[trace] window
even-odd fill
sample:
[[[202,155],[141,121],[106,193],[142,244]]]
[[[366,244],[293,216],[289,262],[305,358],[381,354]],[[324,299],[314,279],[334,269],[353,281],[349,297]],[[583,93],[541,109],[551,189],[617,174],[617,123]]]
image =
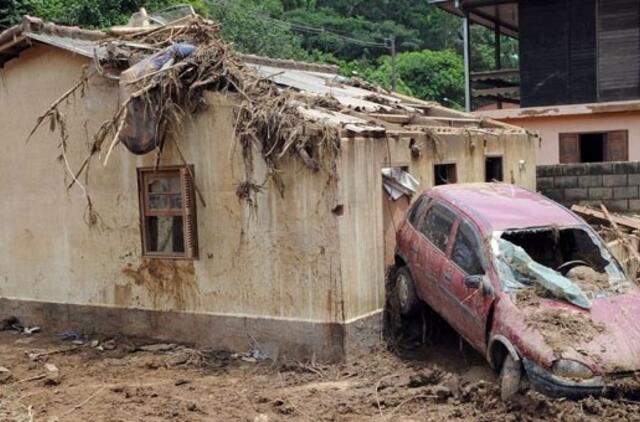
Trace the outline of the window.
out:
[[[434,244],[439,249],[444,252],[446,252],[448,243],[448,239],[451,229],[456,218],[455,214],[447,208],[437,203],[429,210],[421,229],[422,234]]]
[[[485,182],[492,182],[497,181],[499,182],[503,181],[503,157],[485,157]]]
[[[194,186],[192,182],[193,168],[182,167],[148,168],[138,169],[142,230],[143,255],[151,257],[161,257],[197,259],[197,246],[196,211],[194,198]]]
[[[467,221],[463,221],[459,226],[453,248],[452,259],[459,267],[469,275],[484,275],[484,270],[482,265],[481,252],[481,243],[472,226]]]
[[[434,185],[437,186],[448,184],[452,184],[457,183],[457,179],[456,164],[442,164],[434,166]]]
[[[431,200],[431,198],[426,196],[427,195],[422,195],[417,199],[412,208],[409,215],[409,222],[415,227],[416,227],[424,212]]]
[[[574,133],[560,134],[559,143],[560,163],[581,163],[611,161],[628,161],[628,131],[612,131],[610,132]]]

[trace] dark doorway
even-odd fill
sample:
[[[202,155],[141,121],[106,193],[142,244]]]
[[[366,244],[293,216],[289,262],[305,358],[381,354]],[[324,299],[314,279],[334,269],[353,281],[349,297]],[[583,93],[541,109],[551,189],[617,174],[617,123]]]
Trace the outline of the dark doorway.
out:
[[[442,164],[434,166],[434,185],[437,186],[448,184],[452,184],[457,183],[457,179],[456,164]]]
[[[503,181],[503,157],[485,157],[485,182],[492,182],[496,181],[501,182]]]
[[[606,133],[589,133],[580,135],[580,162],[586,163],[593,162],[600,162],[604,161],[605,141]]]

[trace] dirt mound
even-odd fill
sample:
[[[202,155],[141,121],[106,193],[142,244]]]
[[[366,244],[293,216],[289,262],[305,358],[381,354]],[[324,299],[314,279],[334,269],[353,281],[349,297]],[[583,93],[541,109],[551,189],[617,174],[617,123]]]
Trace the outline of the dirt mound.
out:
[[[530,314],[526,318],[527,325],[538,330],[545,340],[555,353],[559,353],[566,349],[583,343],[587,343],[591,341],[598,335],[605,331],[605,326],[595,322],[591,319],[588,313],[556,308],[546,308]]]

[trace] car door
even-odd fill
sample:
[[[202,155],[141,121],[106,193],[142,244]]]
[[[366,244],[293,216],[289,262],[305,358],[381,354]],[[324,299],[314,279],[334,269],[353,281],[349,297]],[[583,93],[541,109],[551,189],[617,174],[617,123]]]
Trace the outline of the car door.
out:
[[[443,294],[442,287],[442,270],[447,261],[447,252],[450,241],[450,234],[457,216],[454,212],[439,201],[433,200],[420,226],[421,242],[417,263],[417,288],[421,297],[438,313],[448,319],[450,304],[447,295]]]
[[[457,223],[449,258],[444,266],[443,271],[443,279],[447,280],[444,286],[448,289],[448,294],[454,302],[453,317],[450,322],[455,329],[473,345],[480,350],[484,350],[486,342],[486,320],[494,295],[490,292],[484,292],[482,287],[478,289],[467,287],[464,280],[468,276],[486,276],[487,262],[483,252],[482,241],[478,231],[472,223],[465,218],[461,218]]]

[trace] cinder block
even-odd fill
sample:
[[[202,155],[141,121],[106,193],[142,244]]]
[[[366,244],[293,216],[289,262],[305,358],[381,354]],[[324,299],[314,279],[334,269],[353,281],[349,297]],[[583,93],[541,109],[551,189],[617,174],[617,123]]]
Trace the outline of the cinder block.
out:
[[[559,175],[557,176],[562,175],[562,166],[560,165],[542,165],[536,167],[536,172],[538,177],[549,177]]]
[[[612,169],[614,174],[625,174],[636,173],[638,170],[638,163],[634,161],[627,162],[616,162],[612,163]]]
[[[629,201],[625,199],[622,199],[618,200],[614,200],[604,201],[605,206],[611,211],[621,212],[625,212],[629,211]]]
[[[586,168],[586,174],[597,175],[609,174],[612,173],[613,166],[612,163],[588,163],[585,168]]]
[[[613,189],[611,188],[590,188],[588,189],[589,193],[588,195],[590,200],[594,200],[599,201],[603,200],[612,199],[613,197]]]
[[[537,188],[540,190],[553,189],[554,185],[554,178],[552,177],[537,177]]]
[[[617,187],[613,188],[613,199],[630,199],[634,198],[634,199],[638,198],[638,186],[628,186],[624,187]]]
[[[623,186],[627,186],[627,174],[607,174],[603,176],[603,187]]]
[[[564,200],[568,202],[572,202],[574,203],[580,200],[585,200],[589,199],[588,188],[574,188],[572,189],[565,189],[564,196]]]
[[[579,187],[588,187],[586,188],[595,187],[601,187],[602,185],[602,176],[600,175],[585,175],[578,178]]]
[[[636,185],[640,185],[640,174],[636,174],[628,174],[628,184],[629,186]]]
[[[587,164],[567,164],[562,166],[562,174],[568,176],[578,176],[586,174],[587,166]]]
[[[629,211],[634,212],[640,212],[640,199],[630,199],[629,202]]]
[[[578,186],[578,178],[575,176],[557,176],[555,177],[554,186],[556,188],[577,188]]]
[[[545,190],[540,192],[545,196],[549,197],[548,198],[558,202],[562,202],[564,199],[564,190],[562,189],[548,189],[550,190]]]

